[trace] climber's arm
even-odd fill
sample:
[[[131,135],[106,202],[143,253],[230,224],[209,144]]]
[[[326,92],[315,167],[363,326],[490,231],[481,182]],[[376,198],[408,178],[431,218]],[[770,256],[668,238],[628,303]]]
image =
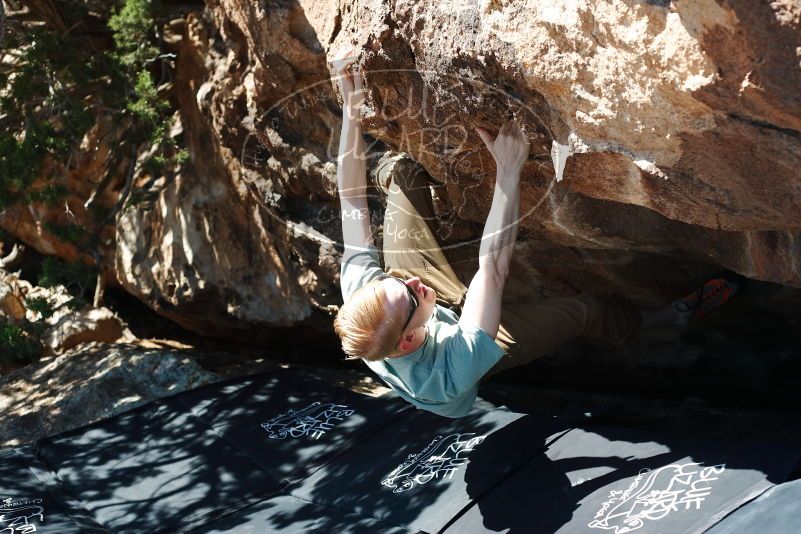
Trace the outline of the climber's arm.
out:
[[[523,133],[514,123],[510,122],[503,126],[495,140],[484,130],[477,130],[496,161],[497,173],[495,188],[491,207],[483,232],[479,253],[479,268],[468,289],[459,324],[479,327],[492,337],[496,337],[500,324],[502,295],[517,235],[520,197],[519,192],[520,174],[529,152],[529,144]]]
[[[343,257],[364,250],[365,246],[374,244],[370,228],[370,218],[366,195],[367,189],[365,151],[360,124],[360,110],[363,100],[362,81],[361,76],[355,68],[355,55],[351,50],[341,59],[334,61],[334,67],[340,81],[343,98],[343,116],[338,158],[337,175],[338,189],[340,201],[343,238],[345,249]]]

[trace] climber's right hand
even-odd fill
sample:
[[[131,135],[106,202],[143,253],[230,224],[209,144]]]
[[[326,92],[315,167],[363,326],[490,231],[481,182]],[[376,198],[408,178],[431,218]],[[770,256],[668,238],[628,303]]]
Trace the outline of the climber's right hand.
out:
[[[494,140],[489,132],[482,128],[475,129],[485,144],[495,160],[499,176],[519,177],[521,170],[529,155],[530,144],[522,129],[513,121],[508,121],[501,128],[497,136]]]
[[[339,81],[343,97],[343,107],[358,110],[364,101],[363,80],[358,67],[358,52],[355,47],[351,46],[340,51],[333,62],[333,67]]]

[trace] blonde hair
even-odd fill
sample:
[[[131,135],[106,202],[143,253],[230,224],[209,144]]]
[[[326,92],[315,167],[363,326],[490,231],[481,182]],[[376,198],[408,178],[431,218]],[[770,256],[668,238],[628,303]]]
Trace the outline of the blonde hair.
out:
[[[397,345],[401,333],[398,317],[388,317],[386,313],[386,296],[385,287],[380,280],[373,280],[357,290],[345,304],[341,307],[334,321],[334,328],[341,341],[343,350],[349,357],[375,361],[380,360],[391,354]]]

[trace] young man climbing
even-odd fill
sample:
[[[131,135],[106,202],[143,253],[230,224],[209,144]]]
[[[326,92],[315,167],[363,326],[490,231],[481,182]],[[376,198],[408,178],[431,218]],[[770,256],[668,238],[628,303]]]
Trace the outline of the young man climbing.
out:
[[[496,163],[497,171],[493,199],[480,244],[477,272],[467,288],[455,275],[427,222],[435,218],[428,182],[423,172],[393,173],[387,187],[383,250],[387,273],[379,265],[379,253],[371,236],[367,194],[365,150],[360,125],[360,109],[363,102],[362,80],[352,55],[333,64],[340,80],[344,103],[337,176],[340,200],[344,249],[340,282],[344,301],[334,325],[346,355],[361,359],[404,399],[423,409],[451,418],[466,415],[475,401],[479,380],[498,371],[526,363],[552,352],[570,340],[584,335],[614,344],[624,343],[637,329],[686,324],[693,315],[725,301],[736,291],[736,284],[720,278],[705,285],[703,291],[657,311],[643,312],[625,298],[580,295],[515,305],[502,304],[502,296],[517,235],[520,197],[520,173],[529,153],[529,142],[515,122],[505,123],[494,140],[486,130],[476,129]]]

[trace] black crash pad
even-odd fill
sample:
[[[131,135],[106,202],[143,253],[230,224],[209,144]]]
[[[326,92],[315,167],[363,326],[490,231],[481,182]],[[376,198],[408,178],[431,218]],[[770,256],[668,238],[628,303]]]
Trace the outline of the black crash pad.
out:
[[[370,439],[323,467],[307,479],[290,488],[291,494],[305,501],[367,516],[414,531],[437,532],[473,500],[543,449],[545,445],[567,430],[565,424],[554,418],[520,414],[479,401],[468,416],[458,419],[448,419],[422,411],[413,411]]]
[[[411,408],[393,396],[375,399],[332,386],[323,379],[288,370],[220,383],[154,402],[104,421],[38,442],[35,447],[0,453],[0,534],[96,532],[243,533],[337,532],[354,534],[415,532],[465,534],[484,532],[543,533],[603,532],[611,534],[700,533],[721,521],[718,534],[755,530],[771,534],[794,522],[800,488],[788,483],[764,494],[799,465],[800,443],[723,442],[584,424],[579,428],[562,418],[522,414],[478,400],[468,417],[453,420]]]
[[[408,530],[391,526],[372,518],[360,516],[354,513],[347,513],[333,508],[314,505],[289,496],[282,495],[260,502],[192,532],[194,534],[293,534],[314,532],[324,534],[409,534]]]
[[[95,424],[39,442],[39,456],[55,471],[65,490],[83,502],[99,523],[114,532],[184,532],[192,527],[212,520],[233,509],[238,509],[258,501],[266,495],[279,493],[281,486],[279,479],[261,470],[242,453],[227,443],[172,399],[164,399]]]
[[[299,480],[309,475],[332,458],[351,448],[391,423],[403,413],[411,410],[411,406],[392,395],[375,398],[332,385],[319,378],[308,377],[301,371],[288,369],[212,385],[178,395],[174,398],[183,404],[221,436],[272,476],[286,482]]]
[[[59,496],[60,492],[50,472],[43,467],[27,449],[0,451],[0,534],[26,534],[36,532],[59,534],[68,534],[86,532],[106,532],[93,522],[85,510],[81,510],[72,503]]]
[[[672,436],[661,432],[640,432],[616,428],[586,426],[572,430],[550,445],[547,450],[485,495],[445,531],[451,534],[465,534],[491,532],[565,534],[574,532],[621,534],[635,531],[639,534],[700,533],[743,504],[784,479],[798,460],[799,444],[750,443],[737,441],[719,442]]]
[[[709,530],[706,534],[740,534],[747,533],[770,534],[784,534],[801,532],[801,480],[796,480],[773,487],[758,498],[739,509]]]

